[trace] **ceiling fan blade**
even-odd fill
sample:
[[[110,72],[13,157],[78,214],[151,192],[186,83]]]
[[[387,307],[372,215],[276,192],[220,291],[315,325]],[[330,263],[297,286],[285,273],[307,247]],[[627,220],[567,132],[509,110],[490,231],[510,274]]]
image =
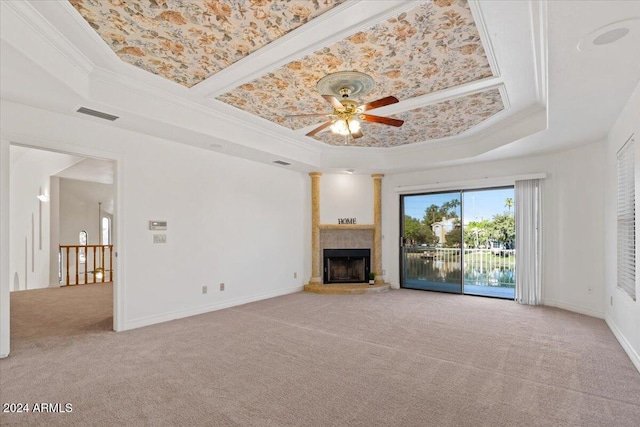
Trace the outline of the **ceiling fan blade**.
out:
[[[319,132],[332,125],[333,123],[333,121],[328,121],[324,123],[306,134],[306,136],[313,136]]]
[[[365,111],[370,110],[399,102],[400,101],[396,98],[392,96],[387,96],[389,97],[382,98],[363,105],[359,107],[361,111]]]
[[[395,119],[387,117],[378,116],[366,114],[361,114],[359,117],[363,120],[369,122],[378,123],[398,127],[402,126],[404,122],[403,120]]]
[[[332,105],[333,108],[339,110],[344,110],[344,107],[334,96],[330,95],[322,95],[323,98]]]

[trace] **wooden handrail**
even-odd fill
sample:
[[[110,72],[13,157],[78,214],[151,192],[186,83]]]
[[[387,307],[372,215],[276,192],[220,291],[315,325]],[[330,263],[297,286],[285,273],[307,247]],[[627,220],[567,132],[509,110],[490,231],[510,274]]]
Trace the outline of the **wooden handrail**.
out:
[[[75,285],[82,284],[97,283],[96,276],[96,270],[101,267],[103,271],[102,278],[98,281],[101,283],[113,281],[113,245],[59,245],[59,256],[66,259],[61,259],[60,268],[67,270],[59,277],[66,277],[64,285]],[[84,263],[80,263],[80,254],[84,249]],[[109,250],[108,267],[105,263],[106,259],[105,252]],[[92,263],[89,254],[91,249],[93,249]],[[71,258],[75,258],[73,264],[69,263]],[[75,276],[75,280],[72,284],[71,279]],[[107,281],[106,275],[108,271],[109,277]],[[84,270],[80,271],[81,266],[84,266]],[[79,280],[83,275],[84,281]],[[75,270],[71,271],[70,266]],[[98,258],[101,262],[98,264]]]
[[[66,281],[65,283],[69,284],[69,247],[66,247]]]

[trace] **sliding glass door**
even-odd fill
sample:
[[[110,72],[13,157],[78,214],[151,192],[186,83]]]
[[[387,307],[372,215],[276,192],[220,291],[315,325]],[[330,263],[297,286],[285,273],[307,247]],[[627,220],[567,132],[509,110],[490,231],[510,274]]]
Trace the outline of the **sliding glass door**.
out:
[[[515,295],[515,233],[514,188],[505,188],[468,191],[463,191],[464,209],[463,215],[464,221],[465,247],[463,256],[464,260],[464,293],[468,294],[513,299]]]
[[[515,224],[513,187],[505,188],[412,195],[401,196],[401,259],[402,269],[401,286],[405,288],[429,290],[514,299],[515,293]]]
[[[458,293],[462,293],[461,270],[461,209],[462,201],[460,191],[443,193],[403,196],[403,242],[402,246],[403,280],[402,286],[408,288]]]

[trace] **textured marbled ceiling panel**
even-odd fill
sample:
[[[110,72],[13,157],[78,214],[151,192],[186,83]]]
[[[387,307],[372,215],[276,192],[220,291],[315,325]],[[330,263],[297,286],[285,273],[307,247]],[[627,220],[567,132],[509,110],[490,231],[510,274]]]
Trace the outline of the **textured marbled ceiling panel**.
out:
[[[334,7],[346,0],[287,1],[282,0],[69,0],[74,7],[119,57],[124,61],[188,87],[196,84]]]
[[[286,118],[288,114],[331,112],[331,108],[316,91],[316,82],[325,75],[338,71],[353,70],[366,73],[374,78],[376,85],[367,98],[358,100],[363,103],[390,95],[404,100],[493,76],[467,1],[461,0],[436,0],[432,2],[425,2],[408,11],[315,52],[221,95],[217,99],[261,117],[292,129],[298,129],[324,120]]]

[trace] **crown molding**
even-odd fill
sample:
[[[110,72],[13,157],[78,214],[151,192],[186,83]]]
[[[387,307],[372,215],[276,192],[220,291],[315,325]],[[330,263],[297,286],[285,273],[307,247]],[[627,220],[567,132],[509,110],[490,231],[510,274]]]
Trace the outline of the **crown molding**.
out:
[[[450,100],[475,94],[503,86],[503,79],[500,77],[490,77],[483,79],[438,91],[402,101],[398,103],[386,106],[370,111],[374,111],[378,114],[383,115],[391,115],[443,102]]]
[[[493,134],[503,131],[508,130],[509,127],[514,126],[527,119],[536,111],[540,109],[540,105],[536,105],[517,114],[504,118],[501,117],[508,113],[504,110],[495,114],[481,123],[483,126],[478,130],[478,125],[458,135],[445,138],[388,148],[374,147],[367,147],[367,151],[380,154],[392,155],[410,153],[418,155],[434,149],[446,148],[461,146],[474,143]],[[362,147],[344,147],[332,146],[323,150],[329,154],[333,154],[350,149],[353,150],[362,150]]]
[[[122,62],[115,52],[107,44],[100,36],[70,3],[69,1],[62,1],[57,3],[77,24],[81,28],[85,31],[86,35],[100,51],[100,53],[110,59],[119,63]]]
[[[511,108],[511,104],[506,87],[505,85],[502,85],[498,87],[502,100],[504,108],[504,110],[510,110]]]
[[[532,39],[534,50],[535,76],[536,80],[536,91],[539,102],[546,106],[548,101],[548,80],[547,76],[548,68],[548,37],[547,14],[547,0],[541,0],[537,1],[530,1],[530,11],[532,31]]]
[[[396,153],[426,150],[446,146],[458,146],[475,143],[477,140],[482,139],[499,132],[507,130],[511,127],[516,125],[529,118],[536,112],[542,108],[536,104],[529,108],[504,118],[507,112],[505,109],[488,118],[478,125],[456,136],[438,139],[428,143],[419,143],[421,147],[413,147],[410,145],[401,146],[392,148]]]
[[[144,83],[132,78],[118,74],[112,71],[96,67],[91,75],[93,83],[100,82],[116,86],[128,93],[133,93],[148,99],[155,104],[161,103],[170,108],[178,108],[190,113],[197,113],[259,134],[274,141],[288,145],[297,149],[302,149],[314,154],[320,153],[321,148],[311,146],[300,141],[294,134],[290,136],[283,135],[282,127],[265,119],[259,118],[220,102],[214,106],[207,105],[172,94],[159,91],[152,85]],[[218,135],[210,135],[236,144],[245,145],[238,141],[232,141]],[[101,100],[89,98],[89,102],[94,101],[106,105]],[[122,106],[114,106],[115,109],[122,111]],[[180,127],[181,123],[177,122],[173,124]],[[153,119],[153,117],[146,115],[144,116]]]
[[[467,0],[473,17],[486,55],[491,69],[494,76],[498,77],[501,76],[500,68],[496,59],[495,52],[485,22],[484,15],[483,17],[481,2],[478,0]]]
[[[55,27],[27,2],[23,1],[2,1],[0,4],[0,10],[4,9],[1,14],[3,22],[2,29],[2,38],[12,44],[10,37],[6,32],[7,25],[11,19],[9,14],[12,14],[28,27],[32,33],[38,35],[40,39],[46,43],[62,55],[82,73],[88,76],[96,65],[83,54],[61,34],[59,30]],[[31,60],[46,68],[37,58],[30,57]]]
[[[255,52],[218,72],[190,89],[194,92],[209,99],[214,99],[220,95],[243,84],[253,80],[290,62],[305,56],[387,19],[421,4],[423,0],[399,1],[379,1],[351,0],[319,16],[302,26],[261,48]]]

